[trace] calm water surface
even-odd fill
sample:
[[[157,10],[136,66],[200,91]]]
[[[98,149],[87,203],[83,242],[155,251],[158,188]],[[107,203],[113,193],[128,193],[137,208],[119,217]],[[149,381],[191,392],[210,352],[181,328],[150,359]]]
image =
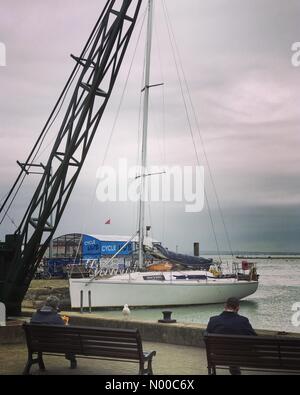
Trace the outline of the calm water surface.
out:
[[[253,326],[258,329],[269,329],[281,331],[300,333],[300,326],[296,327],[292,325],[292,317],[294,313],[292,309],[294,303],[300,303],[300,260],[277,259],[275,260],[256,260],[260,277],[260,283],[258,291],[253,295],[242,301],[241,306],[240,314],[248,317]],[[207,324],[210,316],[219,314],[223,310],[223,305],[202,305],[200,306],[172,307],[173,315],[172,317],[180,323],[196,323]],[[131,314],[131,319],[155,321],[162,318],[162,308],[149,308],[147,309],[132,309]],[[107,317],[122,317],[121,311],[108,311],[99,313]]]

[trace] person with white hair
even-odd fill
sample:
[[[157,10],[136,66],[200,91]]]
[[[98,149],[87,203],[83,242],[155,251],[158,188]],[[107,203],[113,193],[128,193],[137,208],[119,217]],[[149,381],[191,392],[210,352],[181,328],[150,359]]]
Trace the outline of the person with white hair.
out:
[[[43,306],[39,309],[37,311],[33,316],[31,320],[31,323],[35,324],[58,325],[65,325],[65,323],[61,316],[58,314],[59,310],[59,300],[57,296],[52,295],[47,298],[47,299]]]

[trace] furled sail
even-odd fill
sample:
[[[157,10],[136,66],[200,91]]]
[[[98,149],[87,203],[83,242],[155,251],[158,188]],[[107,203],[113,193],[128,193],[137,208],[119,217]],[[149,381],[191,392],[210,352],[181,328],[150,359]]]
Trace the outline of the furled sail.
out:
[[[176,253],[168,250],[159,244],[153,244],[153,247],[148,252],[153,256],[162,259],[166,259],[173,263],[179,264],[187,268],[200,270],[204,270],[208,271],[213,263],[213,259],[207,259],[199,257],[196,257],[188,255]]]

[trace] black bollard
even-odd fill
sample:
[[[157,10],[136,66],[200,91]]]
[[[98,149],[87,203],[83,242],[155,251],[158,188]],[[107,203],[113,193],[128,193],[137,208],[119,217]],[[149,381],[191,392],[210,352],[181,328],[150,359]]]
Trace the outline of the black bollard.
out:
[[[171,316],[173,312],[171,311],[164,311],[162,312],[163,314],[163,320],[159,320],[158,322],[160,323],[164,323],[169,324],[178,322],[176,320],[172,320]]]

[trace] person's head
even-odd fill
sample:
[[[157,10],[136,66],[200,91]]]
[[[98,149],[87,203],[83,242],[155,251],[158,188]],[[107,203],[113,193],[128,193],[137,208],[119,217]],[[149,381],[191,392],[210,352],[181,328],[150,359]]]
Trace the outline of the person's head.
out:
[[[229,311],[236,312],[236,314],[239,310],[240,306],[240,302],[237,298],[233,297],[232,297],[228,299],[225,305],[225,311]]]
[[[59,308],[59,298],[55,296],[49,296],[46,301],[45,303],[45,307],[46,306],[53,308],[54,310],[58,310]]]

